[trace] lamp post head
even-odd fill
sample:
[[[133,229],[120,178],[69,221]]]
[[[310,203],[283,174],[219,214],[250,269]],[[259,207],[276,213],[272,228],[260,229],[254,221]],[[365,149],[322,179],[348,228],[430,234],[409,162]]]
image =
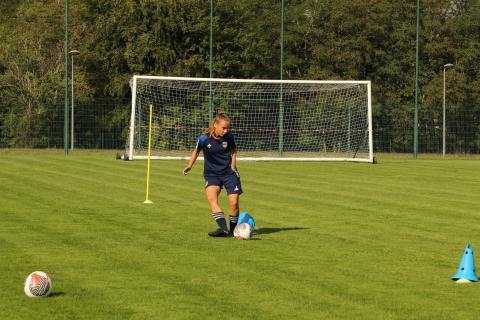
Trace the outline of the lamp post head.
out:
[[[448,63],[444,65],[443,68],[453,67],[454,65],[452,63]]]
[[[69,51],[69,54],[74,55],[76,55],[80,53],[80,51],[76,50],[73,50]]]

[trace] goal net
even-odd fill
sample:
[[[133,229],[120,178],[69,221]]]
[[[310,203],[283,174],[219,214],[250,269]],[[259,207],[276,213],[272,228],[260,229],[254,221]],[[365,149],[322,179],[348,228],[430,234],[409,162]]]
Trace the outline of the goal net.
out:
[[[151,135],[151,159],[187,159],[195,145],[198,138],[218,111],[226,112],[231,119],[231,131],[234,135],[237,146],[239,160],[305,160],[356,161],[373,162],[372,139],[371,92],[370,81],[326,81],[256,80],[189,78],[149,76],[134,76],[131,81],[132,97],[131,121],[125,156],[128,160],[146,158],[148,146],[149,124],[149,105],[153,105]]]

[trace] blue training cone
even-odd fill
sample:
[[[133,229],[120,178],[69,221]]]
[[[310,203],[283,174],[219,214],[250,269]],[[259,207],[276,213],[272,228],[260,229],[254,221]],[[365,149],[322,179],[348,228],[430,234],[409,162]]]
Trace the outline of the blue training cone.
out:
[[[247,213],[245,212],[243,212],[239,215],[237,224],[246,223],[250,224],[252,232],[254,230],[255,226],[255,222],[253,217]]]
[[[470,244],[467,244],[463,254],[457,273],[451,278],[454,280],[468,280],[472,282],[476,282],[479,281],[476,275],[473,250],[471,248]]]

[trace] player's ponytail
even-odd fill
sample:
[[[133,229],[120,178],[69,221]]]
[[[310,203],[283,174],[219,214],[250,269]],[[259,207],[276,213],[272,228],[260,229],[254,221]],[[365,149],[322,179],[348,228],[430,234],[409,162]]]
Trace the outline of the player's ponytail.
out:
[[[209,128],[207,128],[204,130],[204,134],[210,136],[211,138],[214,134],[215,130],[214,125],[220,121],[223,120],[230,122],[232,122],[231,121],[227,114],[223,112],[218,112],[215,117],[211,122]]]

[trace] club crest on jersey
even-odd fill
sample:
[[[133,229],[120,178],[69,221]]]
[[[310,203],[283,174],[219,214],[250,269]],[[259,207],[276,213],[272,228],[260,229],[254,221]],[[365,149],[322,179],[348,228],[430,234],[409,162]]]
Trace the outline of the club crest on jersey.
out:
[[[210,143],[206,146],[210,149],[211,148],[211,144]]]
[[[222,144],[223,148],[227,148],[228,144],[228,142],[227,141],[223,141]]]

